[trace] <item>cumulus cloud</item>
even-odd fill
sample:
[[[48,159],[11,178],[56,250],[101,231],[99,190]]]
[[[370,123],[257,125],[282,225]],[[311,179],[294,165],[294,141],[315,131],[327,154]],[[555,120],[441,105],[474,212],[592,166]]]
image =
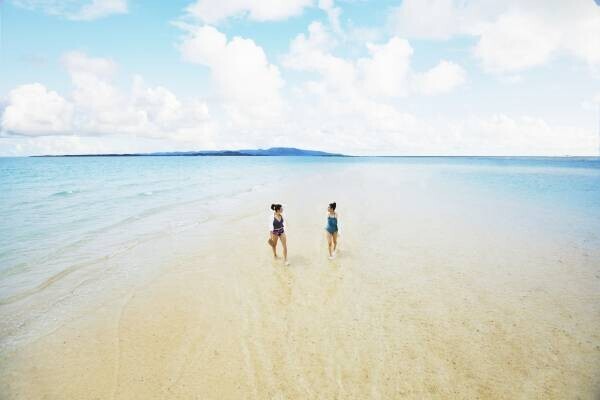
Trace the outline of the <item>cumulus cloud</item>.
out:
[[[458,64],[444,60],[430,70],[422,72],[414,71],[411,66],[411,60],[413,49],[407,40],[397,37],[393,37],[383,44],[367,43],[368,56],[355,59],[344,59],[333,54],[337,41],[320,22],[312,22],[308,29],[308,35],[300,34],[292,41],[289,52],[283,59],[283,65],[292,69],[316,72],[321,75],[321,83],[337,91],[344,93],[355,91],[364,96],[399,97],[415,93],[430,95],[446,92],[464,83],[466,79],[466,72]]]
[[[128,12],[128,4],[127,0],[89,0],[85,1],[79,0],[71,0],[67,1],[55,0],[12,0],[15,5],[32,10],[39,10],[48,14],[60,16],[72,20],[90,21],[116,14],[124,14]]]
[[[34,136],[70,133],[73,115],[73,105],[67,101],[57,93],[49,90],[40,83],[22,85],[10,91],[2,116],[0,123],[2,130],[10,133]]]
[[[62,96],[38,83],[19,86],[9,93],[1,119],[1,125],[3,132],[15,135],[36,136],[61,136],[72,134],[83,136],[127,135],[154,138],[166,138],[201,143],[207,148],[214,147],[215,122],[211,119],[207,103],[197,100],[182,101],[166,88],[148,86],[140,76],[134,76],[130,91],[120,90],[112,81],[117,68],[115,63],[108,59],[90,57],[80,52],[71,52],[63,55],[63,63],[71,79],[72,91],[68,96]]]
[[[429,95],[445,93],[462,84],[466,81],[466,73],[462,67],[453,62],[442,60],[439,64],[427,71],[416,76],[415,83],[417,91],[424,94]]]
[[[471,0],[404,0],[401,5],[392,11],[390,19],[392,30],[396,33],[407,37],[444,40],[459,35],[473,36],[478,38],[472,52],[481,62],[486,70],[495,73],[513,72],[541,65],[560,55],[569,55],[591,65],[600,65],[600,8],[589,0],[560,1],[554,0],[543,2],[532,0],[510,0],[503,2],[488,0],[475,1]]]
[[[284,82],[280,75],[279,68],[269,62],[263,49],[252,40],[240,37],[235,37],[230,40],[222,33],[213,27],[207,25],[198,27],[187,27],[187,33],[180,43],[179,48],[184,59],[189,62],[201,65],[209,68],[215,87],[216,93],[230,117],[240,124],[249,125],[255,124],[259,125],[272,123],[280,118],[283,111],[283,103],[280,92]]]
[[[105,130],[111,129],[113,122],[122,126],[135,123],[135,116],[127,112],[125,94],[120,92],[112,83],[112,79],[116,71],[116,64],[109,59],[89,57],[85,54],[80,52],[70,52],[62,57],[63,63],[70,76],[73,87],[71,96],[74,105],[77,109],[77,123],[85,128],[85,132],[106,133]]]
[[[313,6],[313,0],[288,0],[284,1],[278,0],[198,0],[186,8],[188,13],[194,17],[205,23],[212,24],[216,24],[230,17],[234,17],[245,16],[250,19],[258,21],[270,21],[283,20],[301,14],[305,7]]]
[[[409,89],[408,84],[410,72],[410,63],[413,50],[408,41],[397,37],[393,37],[386,44],[378,45],[367,42],[367,47],[371,56],[367,58],[362,58],[357,61],[357,65],[363,78],[363,84],[367,91],[372,94],[388,96],[406,95]]]
[[[331,53],[337,42],[320,22],[312,22],[308,28],[308,35],[300,34],[292,41],[289,52],[283,58],[283,65],[288,68],[301,71],[317,72],[323,79],[323,82],[330,86],[332,89],[342,91],[352,89],[355,84],[356,76],[356,69],[352,62],[336,56]]]
[[[497,20],[482,29],[480,38],[474,49],[474,53],[481,61],[486,70],[494,72],[507,72],[520,70],[543,64],[550,59],[551,55],[561,47],[561,34],[554,26],[547,24],[542,17],[535,15],[529,15],[519,12],[510,12],[499,16]]]

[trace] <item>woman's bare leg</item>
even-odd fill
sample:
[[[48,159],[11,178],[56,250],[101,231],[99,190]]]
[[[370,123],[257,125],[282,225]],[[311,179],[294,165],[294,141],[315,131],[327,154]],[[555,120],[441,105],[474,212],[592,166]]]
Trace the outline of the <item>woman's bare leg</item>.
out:
[[[330,236],[332,236],[333,242],[333,251],[334,253],[337,249],[337,232],[335,232]]]
[[[271,233],[271,239],[273,243],[272,247],[274,258],[278,258],[276,251],[277,244],[278,240],[278,236]]]
[[[328,248],[328,252],[330,257],[332,257],[332,251],[333,237],[331,233],[327,232]]]
[[[287,239],[285,233],[280,236],[280,237],[283,248],[284,261],[287,262]]]

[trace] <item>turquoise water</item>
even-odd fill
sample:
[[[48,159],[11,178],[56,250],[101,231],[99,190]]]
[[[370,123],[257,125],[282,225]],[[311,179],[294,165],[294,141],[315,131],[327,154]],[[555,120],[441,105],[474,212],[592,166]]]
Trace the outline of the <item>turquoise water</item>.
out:
[[[544,209],[553,216],[554,226],[563,226],[586,240],[597,240],[600,233],[600,158],[517,158],[437,157],[362,158],[226,157],[116,157],[74,158],[0,158],[0,279],[0,302],[8,301],[18,294],[36,287],[66,269],[103,259],[150,235],[158,235],[192,224],[200,224],[212,214],[219,213],[219,201],[268,186],[275,187],[298,177],[325,173],[335,168],[390,165],[390,173],[420,177],[431,187],[450,193],[466,195],[472,203],[487,202],[500,198]]]

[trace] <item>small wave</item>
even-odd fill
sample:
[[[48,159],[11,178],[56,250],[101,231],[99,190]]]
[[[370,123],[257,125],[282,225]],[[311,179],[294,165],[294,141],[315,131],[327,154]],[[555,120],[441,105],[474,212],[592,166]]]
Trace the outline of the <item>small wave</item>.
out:
[[[72,195],[77,193],[80,191],[78,190],[66,190],[64,191],[60,191],[53,194],[51,195],[54,196],[59,196],[59,197]]]
[[[145,191],[147,192],[143,192],[138,195],[142,196],[149,196],[153,195],[153,192],[151,191]]]

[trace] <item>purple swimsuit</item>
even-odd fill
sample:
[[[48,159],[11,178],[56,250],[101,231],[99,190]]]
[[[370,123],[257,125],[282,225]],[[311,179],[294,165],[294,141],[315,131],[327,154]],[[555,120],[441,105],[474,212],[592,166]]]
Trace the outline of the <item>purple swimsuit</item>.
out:
[[[273,221],[273,228],[272,233],[278,236],[279,236],[284,233],[283,221],[284,222],[283,217],[282,216],[281,221],[277,220],[274,216]]]

